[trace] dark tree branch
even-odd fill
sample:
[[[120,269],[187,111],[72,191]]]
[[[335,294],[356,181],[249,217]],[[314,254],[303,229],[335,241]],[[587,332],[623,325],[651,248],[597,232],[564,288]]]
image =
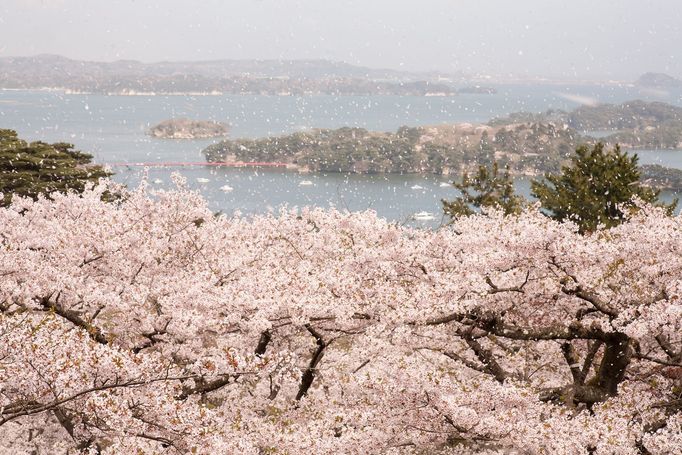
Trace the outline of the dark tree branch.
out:
[[[491,287],[491,290],[487,293],[492,294],[506,292],[511,292],[524,293],[523,289],[528,282],[529,281],[530,271],[527,271],[524,282],[520,285],[506,288],[501,288],[494,284],[489,276],[486,276],[485,282]]]
[[[308,392],[315,378],[318,364],[324,355],[324,351],[328,344],[319,332],[313,328],[310,324],[306,324],[305,328],[316,340],[317,347],[310,361],[308,366],[302,375],[300,387],[296,396],[296,400],[302,399]]]
[[[463,338],[466,343],[472,350],[478,359],[485,367],[486,373],[491,374],[498,382],[502,383],[510,376],[499,364],[495,358],[491,350],[485,348],[476,340],[470,336],[465,334]]]
[[[677,400],[673,400],[662,402],[660,402],[653,404],[654,409],[655,408],[662,408],[667,409],[678,410],[682,409],[682,399],[675,399]]]
[[[631,360],[632,352],[630,340],[625,334],[616,334],[613,340],[605,343],[604,353],[600,365],[598,373],[598,385],[610,396],[616,395],[618,385],[623,381],[627,367]]]
[[[638,359],[649,361],[660,365],[674,367],[682,367],[682,362],[675,362],[650,356],[640,352],[634,352],[632,356]]]
[[[358,372],[368,364],[369,364],[370,360],[371,359],[367,359],[355,369],[353,370],[352,374],[356,374]]]
[[[460,362],[469,368],[473,370],[477,371],[481,373],[489,374],[489,372],[485,366],[471,361],[459,355],[452,351],[442,351],[443,354],[453,360]]]
[[[102,253],[91,258],[83,260],[83,262],[78,266],[80,267],[84,267],[84,266],[94,262],[103,258],[104,256]]]
[[[423,323],[428,326],[457,322],[478,328],[500,337],[516,340],[536,341],[541,340],[559,340],[590,339],[606,341],[611,340],[615,334],[604,332],[598,325],[586,326],[578,322],[574,322],[567,326],[559,325],[551,325],[540,328],[507,324],[498,315],[482,315],[475,312],[463,313],[456,312],[451,314],[427,320]]]
[[[581,377],[580,383],[584,385],[585,379],[586,380],[595,357],[601,347],[603,343],[601,340],[595,340],[591,342],[589,347],[588,352],[584,360],[582,369],[580,373]]]
[[[566,341],[567,342],[562,343],[561,348],[562,353],[569,367],[571,374],[573,378],[574,384],[578,385],[582,385],[582,373],[579,367],[579,358],[577,353],[574,347],[570,342]]]
[[[460,313],[456,312],[448,315],[438,317],[429,319],[424,324],[429,326],[433,325],[439,325],[448,323],[453,322],[460,322],[465,319],[466,316]]]
[[[255,354],[261,356],[265,354],[267,347],[272,337],[270,330],[264,330],[261,334],[258,344],[255,350]]]
[[[139,346],[133,348],[132,351],[137,354],[144,349],[148,348],[152,346],[161,341],[155,337],[168,333],[167,332],[167,328],[170,323],[170,318],[165,324],[162,329],[156,329],[152,332],[144,333],[140,335],[148,340]]]
[[[668,337],[660,334],[655,337],[657,342],[662,349],[665,353],[670,359],[670,360],[674,362],[678,362],[682,361],[682,350],[676,351],[670,342]]]
[[[269,383],[270,389],[269,400],[274,400],[277,396],[280,390],[280,385],[276,384],[273,383],[272,379],[272,375],[273,374],[269,375],[269,379],[270,385]]]
[[[130,284],[132,285],[134,284],[137,277],[142,270],[145,264],[144,263],[141,263],[139,267],[133,275],[130,280]]]
[[[539,399],[544,402],[567,403],[577,404],[583,403],[589,406],[608,399],[610,395],[603,389],[597,386],[572,384],[567,386],[547,389],[540,392]]]
[[[585,308],[580,308],[576,313],[576,318],[579,322],[580,321],[586,316],[590,314],[598,312],[597,308],[591,307],[583,307]]]
[[[570,289],[563,285],[561,289],[564,294],[577,297],[592,304],[596,309],[602,313],[607,315],[612,318],[618,317],[618,311],[602,300],[594,293],[584,289],[579,284],[576,288]]]
[[[305,259],[296,246],[290,239],[284,236],[280,236],[273,239],[274,240],[282,240],[286,242],[294,251],[300,260],[305,260]]]
[[[207,382],[202,378],[195,378],[196,387],[187,388],[183,388],[183,390],[177,398],[180,400],[184,400],[192,395],[199,394],[203,395],[218,390],[227,385],[233,380],[235,380],[241,375],[237,373],[232,374],[223,374],[218,378]]]
[[[53,408],[53,413],[62,427],[66,430],[70,437],[75,440],[74,431],[74,424],[71,418],[72,417],[68,415],[67,411],[60,407]]]
[[[11,404],[5,406],[0,413],[0,426],[21,417],[38,414],[44,412],[51,411],[67,403],[94,392],[127,387],[137,387],[163,381],[173,381],[184,380],[194,378],[193,376],[185,376],[181,377],[166,377],[150,379],[135,379],[122,382],[117,381],[87,388],[66,397],[45,403],[34,401],[24,401]]]
[[[67,309],[60,305],[59,302],[60,293],[58,293],[54,303],[51,300],[51,295],[39,299],[40,304],[44,310],[50,311],[54,313],[75,325],[87,331],[87,332],[93,340],[101,344],[107,345],[108,341],[99,328],[82,318],[79,312]]]
[[[140,438],[155,441],[161,443],[162,447],[165,448],[172,446],[174,446],[173,442],[169,439],[164,437],[151,435],[143,433],[138,433],[134,435]]]
[[[554,266],[567,276],[561,280],[562,286],[562,292],[568,295],[575,296],[590,303],[599,311],[613,318],[618,317],[618,312],[607,303],[603,301],[593,292],[585,289],[580,285],[576,276],[566,270],[566,268],[560,265],[556,257],[552,257],[550,264]],[[576,287],[572,289],[566,288],[566,283],[569,278],[576,284]]]

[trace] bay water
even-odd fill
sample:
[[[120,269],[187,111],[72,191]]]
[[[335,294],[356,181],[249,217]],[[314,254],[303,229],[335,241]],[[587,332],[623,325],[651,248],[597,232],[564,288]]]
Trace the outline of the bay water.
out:
[[[149,127],[166,119],[182,117],[230,123],[230,136],[251,138],[287,134],[312,128],[335,128],[353,126],[379,131],[394,131],[399,127],[464,122],[477,123],[518,111],[541,112],[550,109],[570,110],[584,103],[619,103],[633,99],[656,100],[682,106],[682,91],[652,91],[624,85],[496,85],[497,94],[465,94],[451,97],[218,95],[213,96],[114,96],[91,94],[68,94],[58,91],[26,91],[0,90],[0,128],[15,129],[24,139],[74,143],[77,149],[93,154],[97,163],[113,165],[114,179],[133,187],[140,183],[144,170],[140,167],[121,164],[143,162],[203,162],[202,149],[218,140],[169,140],[152,138],[145,134]],[[237,211],[247,214],[275,211],[284,205],[291,208],[309,205],[350,210],[374,210],[381,216],[395,222],[432,228],[443,222],[440,199],[457,197],[457,189],[443,185],[449,181],[448,177],[416,174],[363,175],[326,173],[301,174],[281,169],[192,166],[188,167],[152,167],[148,169],[148,180],[156,187],[170,187],[170,174],[177,171],[187,178],[189,186],[201,192],[214,210],[229,214]],[[682,151],[638,151],[641,164],[657,164],[682,169]],[[519,192],[528,196],[530,183],[522,177],[516,183]],[[669,200],[677,195],[665,191],[663,198]]]

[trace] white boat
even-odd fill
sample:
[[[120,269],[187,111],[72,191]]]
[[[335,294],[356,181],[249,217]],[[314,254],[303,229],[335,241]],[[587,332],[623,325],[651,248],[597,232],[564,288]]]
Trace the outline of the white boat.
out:
[[[433,214],[425,211],[424,211],[413,214],[413,218],[414,220],[423,221],[430,221],[435,219],[433,218],[435,218]]]
[[[198,178],[195,180],[199,183],[208,183],[210,180],[206,178]]]
[[[313,182],[309,180],[304,180],[299,182],[299,186],[309,186],[313,185]]]
[[[439,186],[442,187],[451,187],[452,185],[451,183],[445,182],[441,182]]]
[[[163,180],[162,179],[158,179],[158,178],[154,180],[153,181],[154,184],[159,184],[163,183]]]
[[[414,184],[416,185],[411,186],[411,189],[414,190],[420,190],[425,189],[422,186],[418,185]]]
[[[224,192],[229,192],[233,190],[233,188],[232,187],[228,185],[223,185],[225,186],[220,187],[220,190]]]

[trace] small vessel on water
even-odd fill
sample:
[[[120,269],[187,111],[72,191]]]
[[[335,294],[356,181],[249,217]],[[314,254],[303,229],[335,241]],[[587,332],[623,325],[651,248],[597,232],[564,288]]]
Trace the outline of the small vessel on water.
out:
[[[442,182],[438,185],[441,187],[450,187],[453,185],[450,183],[446,182]]]
[[[421,186],[416,184],[410,187],[412,188],[410,189],[415,190],[420,190],[425,189]]]
[[[198,178],[195,180],[199,183],[208,183],[210,180],[206,178]]]
[[[224,186],[220,187],[220,190],[224,192],[229,192],[233,190],[233,188],[231,186],[227,185],[222,185]]]
[[[299,186],[312,186],[313,184],[313,182],[309,180],[304,180],[299,182]]]
[[[154,179],[153,182],[155,184],[159,184],[163,183],[163,180],[158,178],[156,179]]]
[[[435,216],[432,213],[424,211],[422,211],[414,214],[412,218],[415,220],[420,221],[429,221],[434,220]]]

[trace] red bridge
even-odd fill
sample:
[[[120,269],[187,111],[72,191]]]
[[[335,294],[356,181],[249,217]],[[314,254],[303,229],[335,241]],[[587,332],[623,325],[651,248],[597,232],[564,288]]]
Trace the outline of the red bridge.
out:
[[[130,166],[151,167],[176,167],[199,166],[230,167],[286,167],[288,163],[278,162],[122,162],[120,163],[103,163],[106,165],[113,167],[126,167]]]

